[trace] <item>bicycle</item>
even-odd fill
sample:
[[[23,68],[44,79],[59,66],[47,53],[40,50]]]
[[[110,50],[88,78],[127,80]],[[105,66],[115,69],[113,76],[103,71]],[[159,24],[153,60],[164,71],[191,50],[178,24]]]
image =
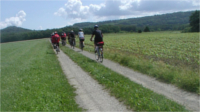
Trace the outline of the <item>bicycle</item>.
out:
[[[66,40],[62,40],[62,45],[65,46],[66,44]]]
[[[59,51],[60,53],[59,47],[57,43],[55,43],[53,44],[54,48],[55,50],[56,48],[56,50],[57,55]]]
[[[70,38],[70,42],[71,48],[75,49],[74,48],[76,43],[75,42],[75,38]]]
[[[83,50],[84,46],[83,41],[80,41],[80,47],[83,52]]]
[[[97,47],[98,47],[97,51],[95,53],[95,59],[98,61],[103,62],[103,48],[104,42],[98,42],[96,46]]]

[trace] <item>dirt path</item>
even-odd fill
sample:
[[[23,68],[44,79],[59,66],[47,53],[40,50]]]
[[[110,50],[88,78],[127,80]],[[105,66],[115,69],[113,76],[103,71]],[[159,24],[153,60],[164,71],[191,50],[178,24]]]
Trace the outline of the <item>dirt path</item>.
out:
[[[111,61],[106,59],[105,58],[102,64],[107,67],[116,72],[121,74],[126,77],[127,77],[131,80],[155,92],[161,94],[174,101],[178,102],[178,103],[183,105],[189,110],[196,111],[200,111],[200,96],[199,96],[196,94],[185,91],[178,88],[172,85],[164,83],[158,81],[154,78],[148,76],[134,71],[133,70],[122,66],[117,63]],[[95,60],[95,58],[94,54],[85,51],[81,52],[80,51],[82,50],[75,48],[74,50],[80,53],[93,60]],[[71,47],[69,46],[67,45],[67,47]]]
[[[77,94],[76,98],[76,102],[82,107],[88,111],[129,111],[124,105],[118,102],[115,98],[110,96],[107,91],[103,90],[105,89],[93,79],[76,64],[67,56],[61,51],[60,51],[57,56],[58,56],[58,60],[59,60],[63,70],[66,75],[67,79],[68,79],[70,84],[74,86],[76,89],[76,94]]]

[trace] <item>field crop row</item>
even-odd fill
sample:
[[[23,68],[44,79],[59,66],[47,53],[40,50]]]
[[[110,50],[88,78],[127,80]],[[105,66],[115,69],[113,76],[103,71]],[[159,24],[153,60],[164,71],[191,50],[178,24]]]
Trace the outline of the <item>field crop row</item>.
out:
[[[105,39],[106,43],[105,47],[119,50],[123,52],[125,51],[135,55],[139,55],[145,58],[148,57],[159,60],[163,61],[171,65],[176,65],[179,63],[174,61],[168,62],[171,60],[175,60],[179,61],[180,64],[188,64],[189,66],[190,67],[195,68],[199,68],[200,61],[199,59],[200,55],[199,40],[199,34],[193,33],[184,34],[180,33],[164,33],[166,32],[161,33],[157,33],[153,32],[155,33],[150,33],[139,35],[141,34],[120,34],[117,36],[114,34],[109,34]],[[115,38],[114,36],[110,35],[115,35]]]

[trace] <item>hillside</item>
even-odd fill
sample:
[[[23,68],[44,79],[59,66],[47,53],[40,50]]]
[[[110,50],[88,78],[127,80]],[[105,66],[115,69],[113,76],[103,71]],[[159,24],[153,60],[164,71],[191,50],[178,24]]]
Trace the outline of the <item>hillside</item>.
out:
[[[177,29],[176,27],[181,27],[185,26],[189,24],[189,19],[190,15],[195,11],[190,11],[186,12],[178,12],[166,14],[150,16],[135,18],[124,19],[118,20],[114,20],[98,22],[90,22],[76,23],[72,26],[84,28],[88,27],[92,27],[95,25],[93,24],[104,25],[131,25],[135,26],[139,28],[145,28],[143,27],[148,26],[155,30],[162,29],[162,30],[166,30]],[[179,29],[181,28],[178,28]]]
[[[19,27],[14,26],[10,26],[1,30],[1,33],[15,33],[28,32],[33,30],[31,30]]]
[[[13,26],[11,26],[1,30],[1,42],[7,42],[23,40],[36,39],[41,38],[45,38],[50,37],[50,35],[53,31],[57,31],[60,35],[63,31],[65,32],[69,32],[70,30],[74,30],[74,32],[78,33],[79,28],[83,28],[85,34],[90,34],[93,30],[93,25],[98,24],[103,33],[108,33],[129,32],[135,32],[140,31],[138,30],[144,31],[144,29],[147,25],[149,27],[150,31],[177,31],[181,31],[188,27],[189,27],[189,18],[194,11],[189,11],[187,12],[178,12],[167,14],[157,15],[144,17],[115,20],[96,22],[88,22],[76,23],[72,26],[68,26],[56,29],[38,30],[36,31]]]

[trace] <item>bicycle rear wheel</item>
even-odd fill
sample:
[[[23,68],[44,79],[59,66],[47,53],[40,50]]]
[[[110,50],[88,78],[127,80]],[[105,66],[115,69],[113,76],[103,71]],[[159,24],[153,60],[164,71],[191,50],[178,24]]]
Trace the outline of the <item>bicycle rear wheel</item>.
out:
[[[72,42],[73,46],[72,44],[74,50],[75,45],[75,41],[74,38]]]
[[[98,61],[99,60],[98,51],[95,51],[95,59]],[[95,50],[96,50],[96,49],[95,48]]]
[[[59,48],[60,47],[56,46],[56,51],[58,55],[59,49]]]
[[[83,41],[81,41],[81,49],[83,52]]]
[[[103,62],[103,50],[104,49],[100,48],[100,54],[99,58],[100,62]]]

